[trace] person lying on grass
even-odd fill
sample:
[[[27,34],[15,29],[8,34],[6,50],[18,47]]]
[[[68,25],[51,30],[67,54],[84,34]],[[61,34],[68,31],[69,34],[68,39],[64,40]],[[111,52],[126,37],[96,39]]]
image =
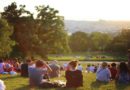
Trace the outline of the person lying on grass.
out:
[[[104,62],[102,64],[98,69],[96,75],[96,79],[98,82],[102,82],[107,83],[110,81],[111,74],[109,68],[108,70],[107,64],[108,63]]]
[[[44,88],[51,88],[60,87],[61,85],[57,83],[48,81],[49,80],[42,78],[45,76],[43,75],[47,75],[45,74],[52,71],[48,64],[47,64],[42,60],[37,60],[36,63],[36,67],[32,68],[29,69],[29,83],[31,87],[35,87],[36,86]]]
[[[76,69],[77,65],[78,65],[78,61],[71,61],[68,65],[68,70],[66,70],[65,75],[66,81],[67,79],[66,86],[67,87],[75,87],[73,88],[78,87],[84,86],[83,85],[83,76],[81,71]]]

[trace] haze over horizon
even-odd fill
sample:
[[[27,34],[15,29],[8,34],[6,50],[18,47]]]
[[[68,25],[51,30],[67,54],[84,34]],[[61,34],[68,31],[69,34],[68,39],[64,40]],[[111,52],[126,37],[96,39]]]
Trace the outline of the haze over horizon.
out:
[[[130,1],[128,0],[30,0],[0,0],[0,12],[2,12],[4,7],[9,5],[13,2],[16,2],[18,6],[22,4],[22,5],[26,5],[26,9],[34,13],[34,15],[36,14],[35,7],[35,6],[42,5],[49,5],[49,6],[58,10],[59,10],[59,15],[64,16],[65,20],[74,20],[83,21],[81,20],[90,21],[104,20],[111,21],[130,21],[130,11],[129,13],[130,4],[129,6]]]

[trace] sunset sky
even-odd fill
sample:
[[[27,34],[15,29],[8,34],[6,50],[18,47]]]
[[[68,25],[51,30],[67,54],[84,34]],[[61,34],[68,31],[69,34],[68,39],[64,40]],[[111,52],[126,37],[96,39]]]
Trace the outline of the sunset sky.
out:
[[[35,14],[36,13],[35,8],[35,6],[42,5],[49,5],[54,8],[58,10],[59,10],[59,15],[60,15],[64,16],[66,20],[101,20],[99,19],[108,20],[130,20],[130,0],[0,0],[0,12],[3,11],[3,8],[8,5],[15,1],[18,5],[22,4],[26,5],[26,9],[29,10]]]

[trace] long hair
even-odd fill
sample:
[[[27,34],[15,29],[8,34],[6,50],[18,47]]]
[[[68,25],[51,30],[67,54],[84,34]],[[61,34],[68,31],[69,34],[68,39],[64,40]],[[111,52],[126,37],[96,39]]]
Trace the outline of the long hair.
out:
[[[119,69],[120,73],[125,72],[123,73],[128,73],[129,71],[126,63],[125,62],[121,62],[119,66]]]

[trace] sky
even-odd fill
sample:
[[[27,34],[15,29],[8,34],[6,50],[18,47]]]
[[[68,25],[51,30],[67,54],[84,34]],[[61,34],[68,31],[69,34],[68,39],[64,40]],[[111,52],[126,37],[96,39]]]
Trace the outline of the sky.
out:
[[[42,5],[48,5],[58,10],[59,10],[59,15],[64,16],[65,20],[87,20],[91,21],[100,20],[110,20],[129,21],[130,19],[130,0],[0,0],[0,12],[3,11],[3,8],[8,5],[12,3],[10,2],[16,2],[18,6],[19,5],[22,4],[26,5],[26,9],[29,10],[35,14],[36,14],[35,7],[35,6]]]

